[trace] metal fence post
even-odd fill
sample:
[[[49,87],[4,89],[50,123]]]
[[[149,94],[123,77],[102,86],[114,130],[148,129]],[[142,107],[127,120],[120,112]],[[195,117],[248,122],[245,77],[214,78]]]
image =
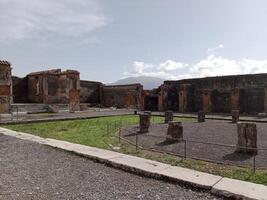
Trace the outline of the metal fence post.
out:
[[[109,133],[109,123],[107,123],[107,136]]]
[[[119,143],[121,143],[121,128],[119,128]]]
[[[184,140],[184,159],[187,159],[187,142],[188,141]]]
[[[138,149],[138,134],[136,132],[136,152]]]
[[[17,107],[17,122],[19,118],[18,114],[19,112],[19,107],[17,105],[16,109]]]
[[[253,173],[257,172],[256,171],[256,156],[257,155],[253,154]]]

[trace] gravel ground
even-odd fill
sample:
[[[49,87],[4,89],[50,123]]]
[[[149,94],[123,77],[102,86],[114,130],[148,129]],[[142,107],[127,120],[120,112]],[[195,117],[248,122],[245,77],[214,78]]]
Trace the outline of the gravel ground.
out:
[[[192,199],[221,199],[206,192],[193,190],[185,187],[135,175],[112,168],[106,166],[76,155],[62,151],[54,149],[50,147],[10,137],[0,134],[0,199],[8,200],[11,199],[21,199],[25,200],[30,199],[43,199],[47,200],[52,199],[141,199],[183,199],[187,200]]]
[[[237,141],[237,129],[236,125],[225,121],[217,121],[211,120],[204,123],[188,122],[184,122],[184,138],[188,141],[186,145],[186,152],[188,157],[225,163],[230,164],[247,166],[251,167],[253,164],[253,156],[244,154],[235,153]],[[184,142],[176,143],[166,143],[165,140],[167,133],[167,124],[153,124],[150,128],[150,132],[146,134],[138,134],[138,144],[144,147],[156,149],[181,155],[184,155],[185,151],[185,147]],[[263,123],[257,123],[258,137],[258,148],[267,148],[267,124]],[[132,126],[122,130],[122,135],[126,138],[134,142],[135,142],[135,135],[139,130],[139,126]],[[256,167],[267,167],[267,150],[259,150],[256,159]],[[217,145],[207,144],[205,143],[226,144],[224,145]]]

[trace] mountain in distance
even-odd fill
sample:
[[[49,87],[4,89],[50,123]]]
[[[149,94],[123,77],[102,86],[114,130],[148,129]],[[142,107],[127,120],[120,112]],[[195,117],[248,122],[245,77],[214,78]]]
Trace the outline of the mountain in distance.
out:
[[[108,84],[109,85],[121,85],[130,84],[139,83],[143,85],[145,90],[149,90],[157,88],[161,85],[163,84],[164,80],[159,78],[146,76],[140,76],[136,77],[132,77],[124,78],[112,83]]]

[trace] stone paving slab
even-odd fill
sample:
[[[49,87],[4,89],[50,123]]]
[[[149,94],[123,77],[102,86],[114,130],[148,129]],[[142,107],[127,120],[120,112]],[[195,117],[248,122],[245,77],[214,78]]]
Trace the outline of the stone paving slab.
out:
[[[226,178],[224,178],[216,184],[212,189],[212,194],[222,195],[227,197],[231,197],[237,199],[249,199],[266,200],[267,198],[267,187],[262,185],[232,179]]]
[[[171,167],[166,169],[159,173],[162,174],[164,176],[166,176],[172,179],[175,179],[185,183],[193,185],[200,188],[209,189],[209,190],[217,183],[222,179],[222,177],[201,172],[193,170],[180,167],[173,166]]]
[[[119,157],[113,158],[108,160],[112,163],[112,165],[118,166],[122,166],[133,169],[133,171],[137,170],[140,171],[147,172],[155,174],[158,174],[165,169],[169,168],[171,166],[166,164],[150,160],[137,157],[128,155],[121,154],[121,156]]]
[[[184,182],[192,186],[199,188],[204,188],[210,190],[215,194],[233,198],[252,199],[267,200],[267,186],[247,182],[235,180],[200,172],[194,170],[176,167],[154,161],[136,157],[115,152],[86,146],[63,141],[60,141],[52,139],[44,139],[39,137],[2,128],[0,128],[0,133],[6,135],[15,137],[20,139],[33,141],[39,143],[44,144],[67,151],[76,153],[77,154],[81,154],[90,158],[101,160],[109,164],[122,169],[140,174],[147,175],[157,178],[170,179],[179,182]]]
[[[122,154],[115,152],[97,148],[86,146],[84,145],[76,144],[64,141],[61,141],[53,139],[46,139],[46,143],[45,144],[53,147],[65,150],[72,152],[88,157],[95,159],[102,160],[106,160],[114,158],[120,157],[124,154]]]

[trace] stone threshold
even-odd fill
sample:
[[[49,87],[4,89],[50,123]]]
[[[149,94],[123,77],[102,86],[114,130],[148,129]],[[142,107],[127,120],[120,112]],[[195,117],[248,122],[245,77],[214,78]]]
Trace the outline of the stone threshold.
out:
[[[185,184],[196,188],[208,190],[213,194],[236,199],[244,199],[267,200],[267,186],[222,177],[185,168],[173,166],[166,164],[146,159],[111,151],[88,146],[47,138],[47,139],[25,133],[13,131],[8,129],[0,128],[0,133],[20,139],[26,140],[53,147],[87,157],[91,159],[108,165],[116,168],[144,176]]]

